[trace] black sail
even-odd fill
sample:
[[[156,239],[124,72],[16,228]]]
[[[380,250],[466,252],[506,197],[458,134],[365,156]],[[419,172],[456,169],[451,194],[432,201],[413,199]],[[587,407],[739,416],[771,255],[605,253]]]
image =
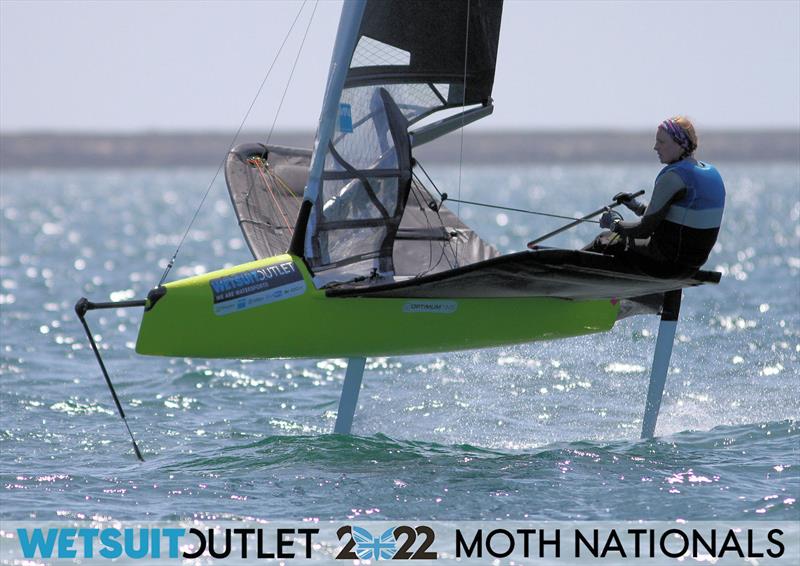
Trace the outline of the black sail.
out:
[[[448,107],[484,103],[490,99],[493,85],[503,2],[495,0],[448,0],[442,1],[418,0],[395,1],[389,0],[376,0],[367,3],[359,32],[359,39],[347,78],[346,87],[368,84],[394,83],[417,84],[431,83],[446,86],[445,100],[440,101],[441,106],[434,104],[432,108]],[[388,64],[383,58],[405,51],[408,58],[406,65]]]

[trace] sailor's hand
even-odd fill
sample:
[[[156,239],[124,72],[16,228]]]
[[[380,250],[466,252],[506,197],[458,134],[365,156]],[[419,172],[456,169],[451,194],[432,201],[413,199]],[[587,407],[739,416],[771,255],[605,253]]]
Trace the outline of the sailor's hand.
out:
[[[646,206],[638,201],[633,193],[619,192],[612,198],[617,204],[622,204],[632,211],[638,216],[642,216],[646,210]]]
[[[601,228],[606,229],[610,229],[615,219],[619,217],[609,210],[605,211],[600,218],[599,223]]]

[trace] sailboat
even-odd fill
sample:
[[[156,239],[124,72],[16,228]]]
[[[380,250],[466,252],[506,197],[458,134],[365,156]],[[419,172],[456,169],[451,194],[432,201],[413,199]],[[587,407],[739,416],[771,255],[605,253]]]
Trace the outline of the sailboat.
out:
[[[683,276],[658,277],[611,256],[585,251],[538,247],[504,255],[463,222],[419,177],[414,152],[418,147],[490,115],[503,3],[493,0],[466,0],[462,2],[346,0],[343,6],[313,150],[247,142],[231,149],[225,164],[225,177],[238,221],[255,261],[157,286],[137,306],[145,307],[135,351],[143,355],[215,358],[348,358],[348,364],[334,432],[350,433],[367,356],[404,355],[501,346],[609,331],[621,317],[643,312],[660,312],[662,317],[641,436],[653,436],[670,356],[683,288],[718,282],[721,274],[701,271]],[[85,301],[82,313],[99,305]]]

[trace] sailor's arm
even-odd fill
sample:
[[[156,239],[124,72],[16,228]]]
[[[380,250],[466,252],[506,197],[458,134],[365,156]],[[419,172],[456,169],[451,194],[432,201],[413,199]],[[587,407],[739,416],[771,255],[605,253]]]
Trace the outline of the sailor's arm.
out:
[[[678,174],[673,171],[668,171],[657,179],[654,189],[653,195],[640,220],[627,222],[623,221],[615,222],[611,229],[615,232],[627,236],[637,238],[644,238],[650,236],[664,219],[672,203],[681,198],[686,189],[683,181]]]
[[[642,203],[631,194],[633,193],[621,192],[616,194],[613,198],[614,201],[625,206],[632,211],[638,216],[642,216],[646,209],[646,205]]]

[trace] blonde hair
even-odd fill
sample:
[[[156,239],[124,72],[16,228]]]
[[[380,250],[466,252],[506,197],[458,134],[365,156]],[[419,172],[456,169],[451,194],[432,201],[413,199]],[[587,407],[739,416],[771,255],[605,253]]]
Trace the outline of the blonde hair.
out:
[[[689,156],[698,148],[698,138],[694,126],[688,117],[682,115],[672,116],[671,120],[675,122],[686,134],[692,145],[692,149],[688,153]]]

